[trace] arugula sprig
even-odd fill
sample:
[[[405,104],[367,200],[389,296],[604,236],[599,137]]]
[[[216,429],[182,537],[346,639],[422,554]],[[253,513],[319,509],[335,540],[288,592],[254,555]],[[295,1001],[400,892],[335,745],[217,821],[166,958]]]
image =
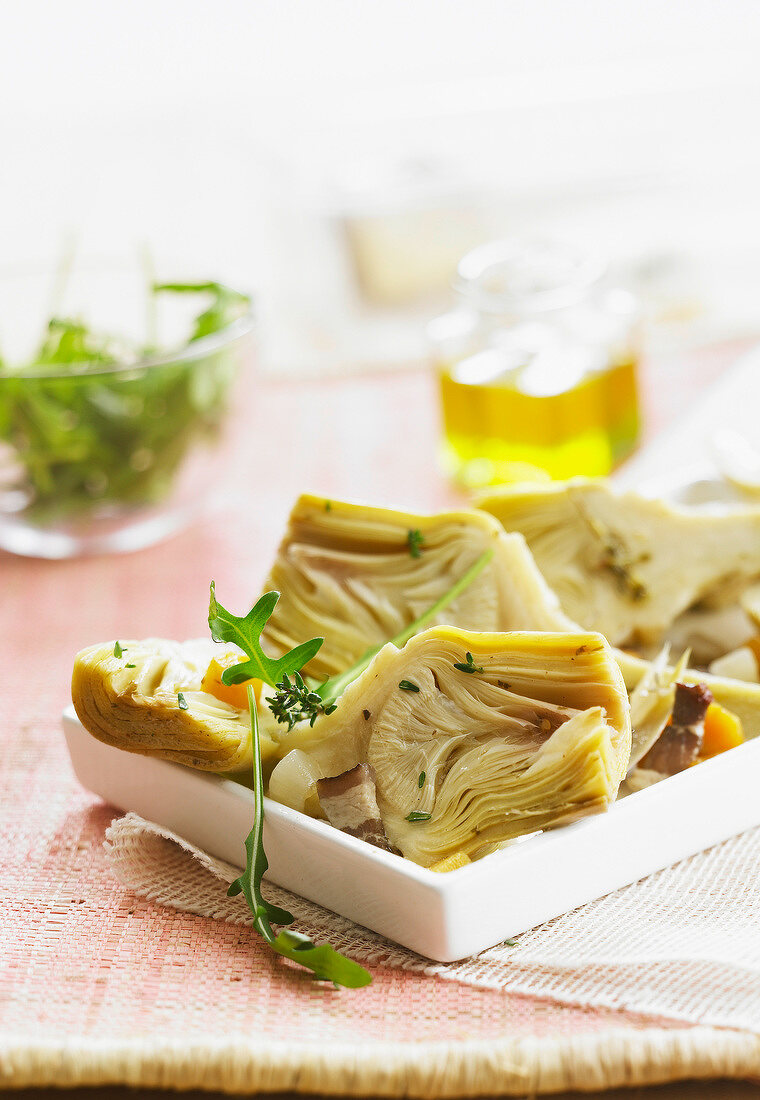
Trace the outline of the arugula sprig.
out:
[[[293,923],[294,918],[290,913],[266,900],[261,893],[261,881],[269,866],[263,844],[263,780],[256,704],[250,683],[247,690],[251,721],[253,769],[254,823],[246,841],[246,869],[229,887],[228,896],[236,896],[242,893],[253,915],[254,928],[276,953],[312,971],[317,980],[332,981],[336,986],[359,988],[371,983],[371,975],[360,965],[337,952],[328,944],[315,945],[310,938],[291,929],[283,928],[276,934],[271,925],[287,926]]]
[[[235,616],[216,601],[215,582],[211,582],[208,620],[213,640],[237,644],[248,658],[222,671],[222,682],[230,686],[256,677],[277,690],[269,705],[279,722],[287,722],[290,730],[297,721],[308,717],[312,726],[319,713],[329,713],[335,709],[335,700],[350,682],[361,674],[382,646],[374,647],[348,672],[327,681],[313,692],[301,676],[301,670],[318,652],[325,639],[313,638],[278,658],[270,658],[261,648],[260,637],[279,599],[277,591],[266,592],[245,617]],[[246,840],[246,869],[228,888],[230,897],[242,893],[253,915],[254,927],[276,953],[312,971],[317,980],[330,980],[337,986],[359,988],[371,983],[371,976],[363,967],[337,952],[329,944],[315,945],[309,937],[285,927],[275,934],[272,925],[288,926],[294,922],[291,914],[267,901],[261,893],[261,882],[268,867],[263,841],[263,780],[257,710],[251,683],[247,688],[252,738],[254,817],[253,827]],[[494,551],[486,551],[453,586],[418,619],[392,640],[400,647],[466,588],[491,559]],[[408,821],[428,820],[430,815],[412,811]]]
[[[80,320],[55,316],[49,320],[45,338],[35,357],[35,365],[60,365],[89,363],[102,364],[111,362],[116,358],[111,338],[98,336]]]
[[[205,293],[211,295],[211,304],[195,318],[193,329],[189,338],[189,343],[221,330],[245,314],[250,306],[250,297],[219,282],[202,282],[198,283],[154,283],[152,287],[154,294],[165,292],[183,294],[192,294]]]

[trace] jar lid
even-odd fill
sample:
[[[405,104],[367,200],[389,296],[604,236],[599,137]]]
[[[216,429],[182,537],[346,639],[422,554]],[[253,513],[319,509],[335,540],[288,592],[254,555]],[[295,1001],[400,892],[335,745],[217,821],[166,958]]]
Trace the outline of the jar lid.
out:
[[[497,314],[513,311],[540,312],[564,307],[580,300],[605,272],[606,262],[601,256],[569,244],[551,240],[518,237],[494,241],[480,246],[467,253],[458,264],[454,288],[468,298],[481,311]]]

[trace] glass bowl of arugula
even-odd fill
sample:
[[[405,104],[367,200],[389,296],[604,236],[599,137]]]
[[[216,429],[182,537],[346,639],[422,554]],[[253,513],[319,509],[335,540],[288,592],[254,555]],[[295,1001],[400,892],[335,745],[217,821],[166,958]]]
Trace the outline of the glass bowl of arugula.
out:
[[[31,275],[16,276],[0,288],[0,549],[28,556],[63,558],[84,554],[141,549],[181,529],[201,511],[217,471],[234,405],[250,359],[253,320],[250,297],[218,282],[168,283],[126,281],[123,270],[90,268],[83,283],[94,287],[93,312],[100,315],[97,328],[90,320],[86,305],[74,310],[49,309],[40,325],[38,304],[23,287]],[[15,361],[3,354],[9,340],[7,330],[23,314],[37,312],[35,344]],[[126,302],[126,314],[142,312],[143,339],[121,336],[116,318]]]

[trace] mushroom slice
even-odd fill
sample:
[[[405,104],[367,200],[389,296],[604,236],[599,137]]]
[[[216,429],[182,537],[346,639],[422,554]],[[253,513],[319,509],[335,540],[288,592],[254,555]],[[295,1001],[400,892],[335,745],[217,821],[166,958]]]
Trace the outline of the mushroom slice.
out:
[[[334,713],[309,727],[294,729],[285,744],[309,756],[315,772],[334,777],[365,763],[374,769],[378,809],[390,844],[413,861],[428,867],[460,851],[470,856],[489,845],[605,810],[615,799],[630,753],[629,704],[621,674],[609,644],[597,633],[473,633],[450,627],[435,627],[416,636],[401,650],[390,644],[383,648],[366,671],[344,692]],[[287,755],[273,772],[270,792],[278,787],[277,772],[288,765]],[[295,795],[298,805],[306,804],[308,791]]]
[[[361,763],[338,776],[319,779],[316,784],[320,805],[328,821],[338,829],[387,851],[391,850],[384,829],[377,802],[374,770],[367,763]]]
[[[702,745],[705,715],[714,696],[704,684],[686,685],[678,682],[675,686],[675,693],[671,721],[640,762],[642,770],[659,772],[668,775],[676,774],[696,762]]]
[[[517,485],[479,496],[477,505],[496,516],[508,531],[522,532],[543,575],[557,595],[564,612],[587,629],[601,630],[612,644],[659,644],[677,616],[697,603],[705,602],[732,589],[735,602],[741,590],[760,577],[760,504],[716,505],[701,507],[672,504],[631,493],[616,494],[607,483],[579,478],[565,483]]]
[[[464,575],[488,549],[493,551],[493,558],[466,589],[439,614],[437,621],[477,630],[559,630],[574,629],[539,572],[521,536],[506,534],[498,523],[483,512],[465,511],[426,516],[302,495],[296,503],[265,588],[281,591],[281,597],[262,637],[272,651],[280,654],[312,636],[324,636],[326,641],[306,671],[319,679],[346,671],[370,649],[387,642],[422,615]]]
[[[209,640],[181,643],[160,639],[149,639],[141,641],[110,642],[85,648],[75,658],[72,680],[72,701],[82,725],[99,740],[120,749],[170,760],[203,770],[229,772],[251,767],[250,714],[201,690],[201,681],[211,659],[220,655],[220,647]],[[261,739],[263,759],[275,754],[274,743],[263,730]]]
[[[629,773],[635,768],[660,737],[672,714],[677,683],[683,674],[687,663],[688,653],[684,654],[675,667],[668,667],[669,646],[666,646],[651,664],[647,671],[630,694],[630,712],[632,732],[632,742],[628,768]]]

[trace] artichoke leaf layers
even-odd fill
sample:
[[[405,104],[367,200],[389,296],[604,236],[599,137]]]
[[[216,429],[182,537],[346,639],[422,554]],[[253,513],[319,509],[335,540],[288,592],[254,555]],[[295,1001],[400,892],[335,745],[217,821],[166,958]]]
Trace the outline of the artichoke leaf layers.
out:
[[[180,763],[200,770],[231,772],[250,768],[252,760],[249,712],[224,702],[201,689],[202,679],[212,657],[218,658],[223,650],[215,643],[203,640],[181,643],[156,638],[139,641],[111,642],[89,647],[76,655],[72,678],[72,700],[79,719],[93,737],[115,747]],[[262,730],[262,757],[272,756],[275,746]]]
[[[416,636],[401,650],[388,644],[341,698],[337,710],[313,728],[294,730],[289,744],[309,757],[315,774],[334,777],[365,761],[375,770],[378,803],[388,840],[405,856],[426,867],[457,851],[473,855],[484,847],[609,808],[627,768],[631,736],[627,693],[613,653],[601,634],[471,633],[449,627],[435,627]]]
[[[695,605],[721,606],[735,602],[760,574],[760,504],[740,504],[708,509],[647,498],[632,492],[617,494],[607,483],[579,478],[565,483],[518,485],[485,492],[476,499],[477,506],[497,517],[506,530],[523,533],[541,572],[557,596],[565,613],[588,629],[599,630],[615,645],[639,644],[659,646],[677,618]]]
[[[439,614],[435,621],[480,631],[574,629],[537,568],[521,535],[506,534],[500,524],[483,512],[467,511],[426,516],[352,504],[304,495],[295,503],[283,541],[264,588],[278,590],[282,596],[262,636],[271,652],[282,653],[314,635],[325,637],[324,645],[305,671],[319,678],[343,673],[374,647],[384,644],[429,610],[488,550],[494,552],[490,561],[466,589]]]

